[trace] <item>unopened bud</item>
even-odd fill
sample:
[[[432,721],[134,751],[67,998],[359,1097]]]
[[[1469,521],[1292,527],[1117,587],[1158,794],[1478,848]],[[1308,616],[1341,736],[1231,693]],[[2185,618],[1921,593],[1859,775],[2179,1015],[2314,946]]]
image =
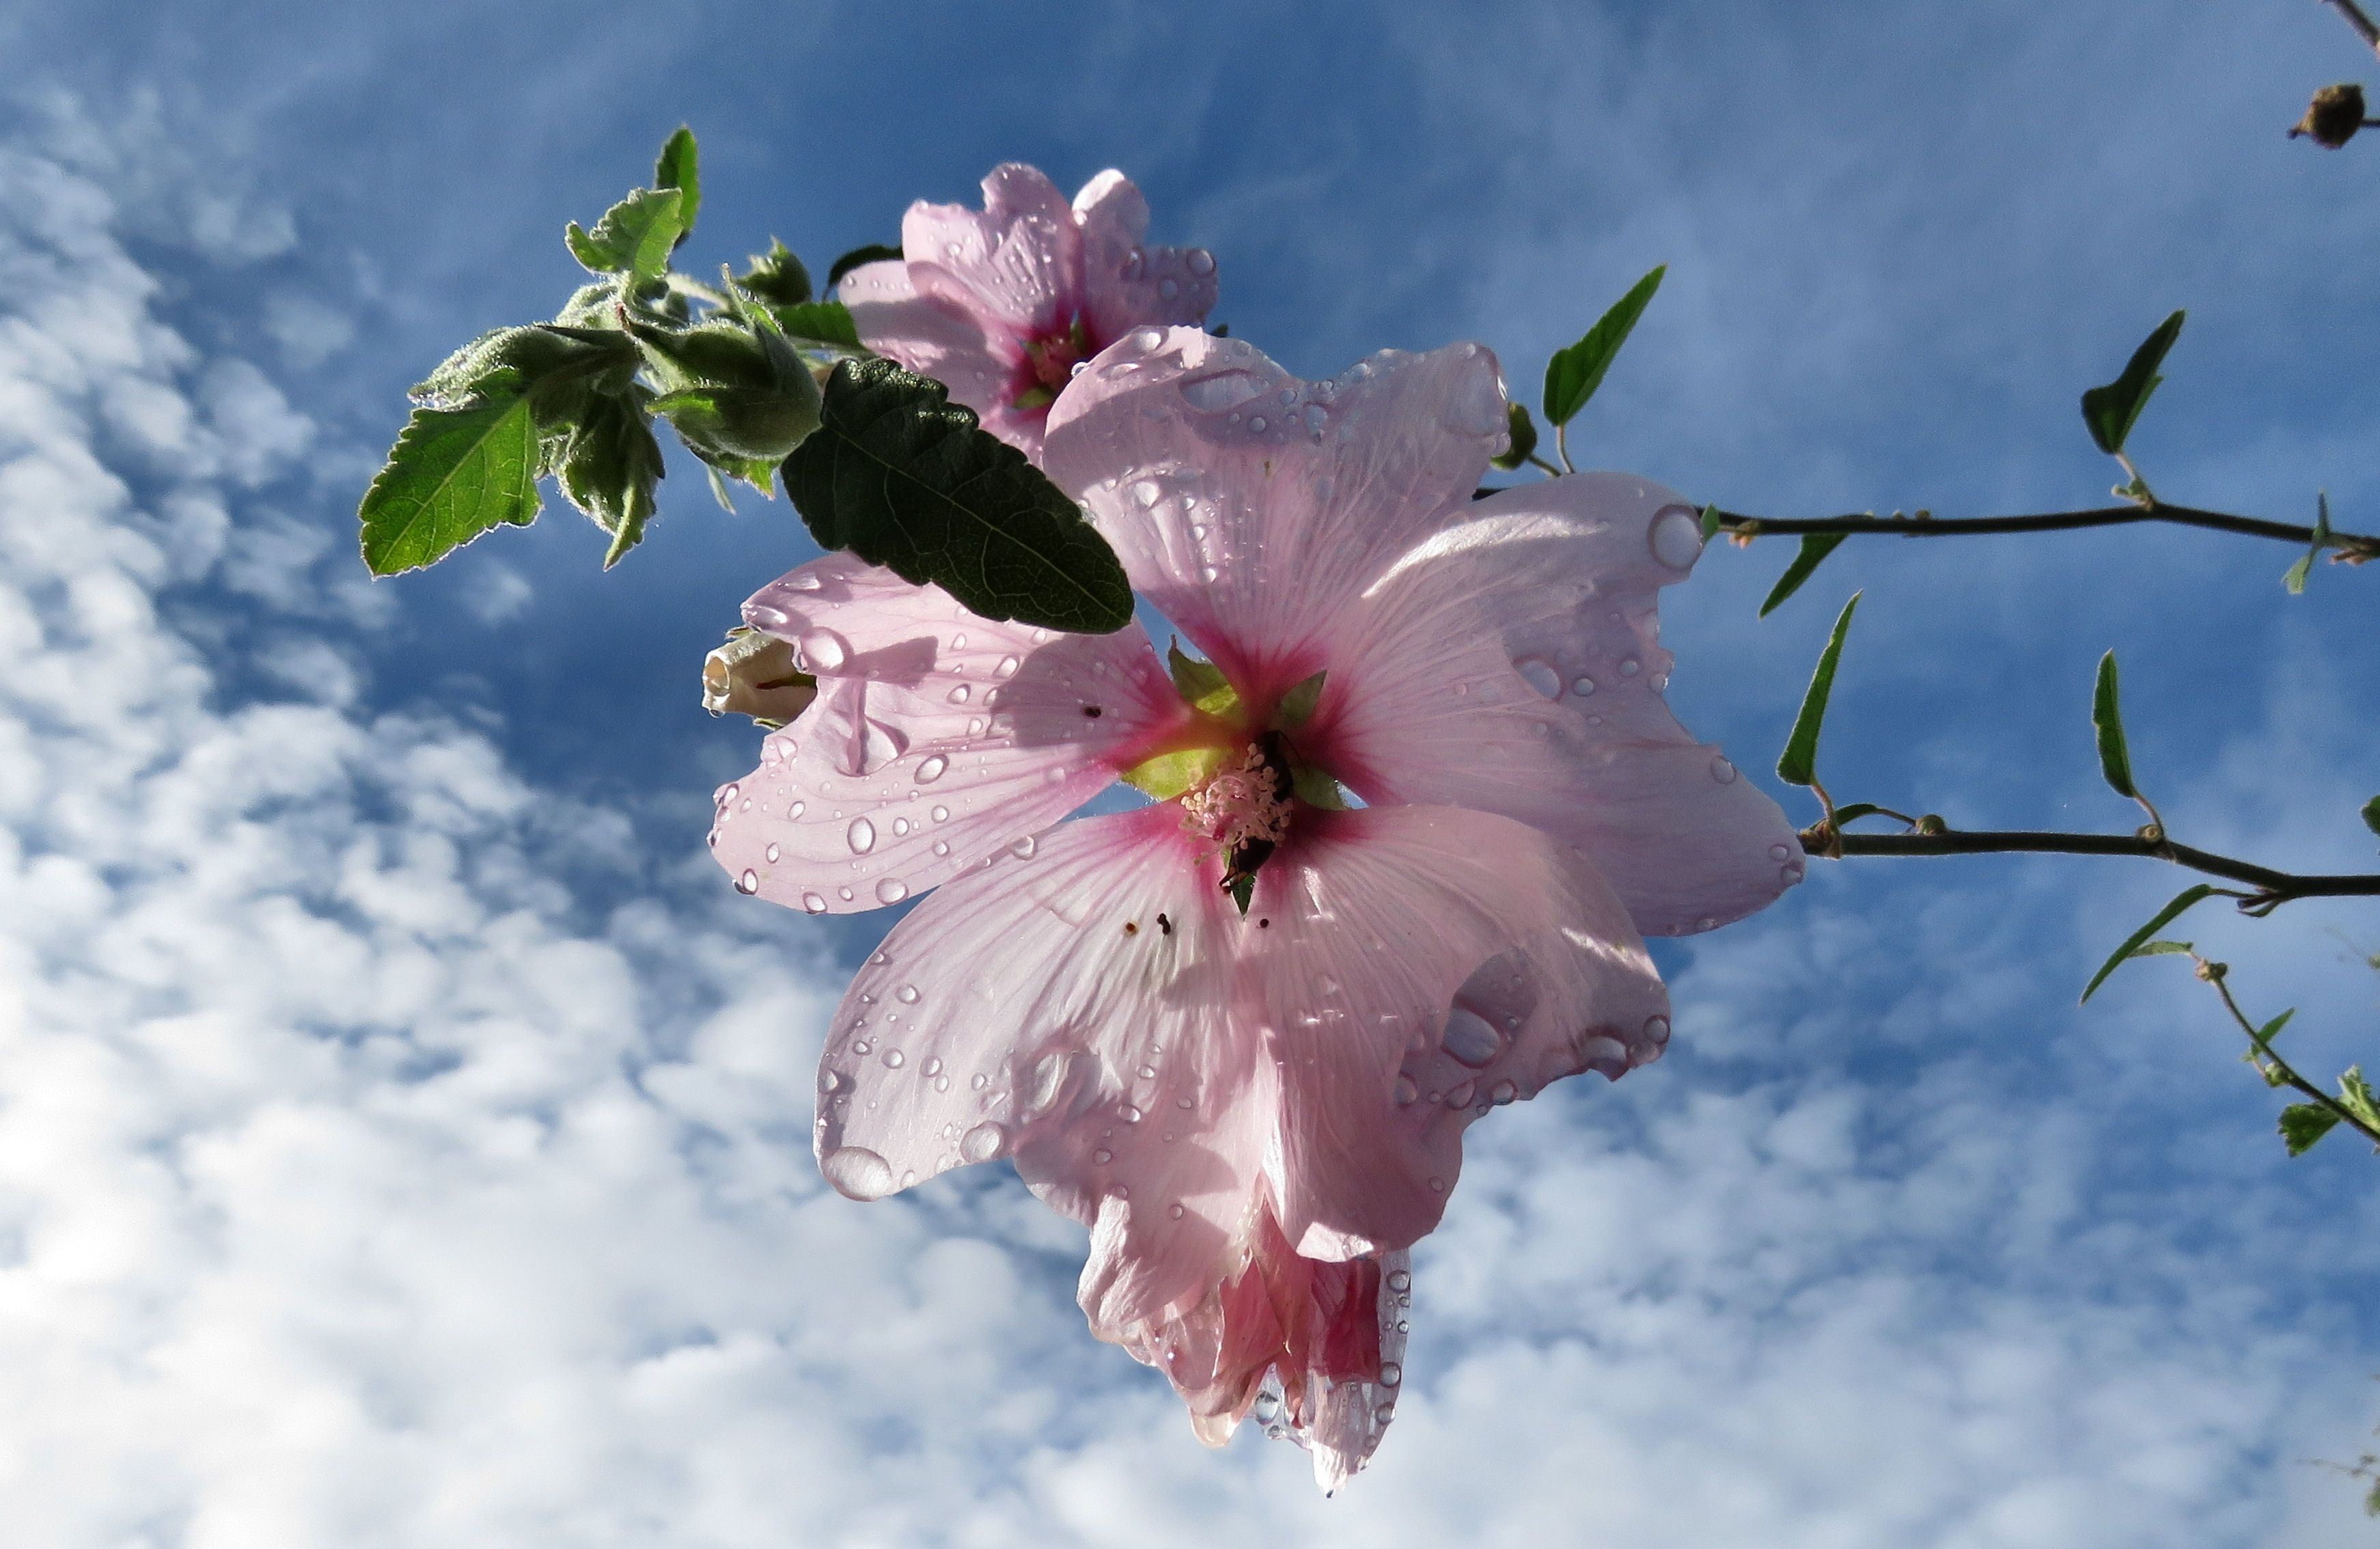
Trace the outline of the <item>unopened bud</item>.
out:
[[[2354,83],[2342,83],[2317,90],[2304,116],[2289,132],[2290,138],[2308,137],[2328,149],[2342,148],[2365,123],[2365,101],[2360,85]]]
[[[816,698],[816,679],[795,668],[792,643],[740,626],[729,632],[726,642],[708,654],[703,666],[703,706],[714,715],[733,713],[747,715],[763,727],[773,729],[795,720]]]

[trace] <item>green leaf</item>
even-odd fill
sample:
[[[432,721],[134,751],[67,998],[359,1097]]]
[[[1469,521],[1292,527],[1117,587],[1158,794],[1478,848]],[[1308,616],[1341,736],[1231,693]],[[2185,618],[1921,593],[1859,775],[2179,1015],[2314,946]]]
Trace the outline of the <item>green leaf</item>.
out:
[[[2257,1031],[2255,1038],[2259,1044],[2267,1045],[2288,1024],[2294,1016],[2294,1007],[2286,1010],[2273,1018]]]
[[[1227,890],[1236,906],[1241,916],[1245,917],[1251,904],[1254,878],[1252,874],[1243,874],[1234,878],[1228,884]]]
[[[1814,782],[1817,745],[1845,636],[1862,593],[1854,592],[1840,613],[1811,679],[1777,768],[1779,777],[1791,784],[1806,787]]]
[[[1230,749],[1209,745],[1179,750],[1152,757],[1124,772],[1120,778],[1157,800],[1177,798],[1216,774],[1232,756]]]
[[[602,564],[608,569],[642,539],[644,527],[655,511],[655,487],[663,471],[662,451],[644,408],[629,396],[607,396],[594,400],[567,440],[558,468],[560,482],[568,499],[613,537]]]
[[[1703,542],[1706,544],[1718,534],[1721,527],[1721,517],[1715,504],[1706,505],[1700,518],[1700,531]]]
[[[863,348],[850,313],[841,301],[821,301],[771,308],[774,316],[786,334],[801,340],[828,344],[853,350]]]
[[[1275,726],[1280,728],[1293,729],[1305,724],[1312,716],[1318,704],[1327,678],[1327,671],[1318,671],[1292,687],[1281,698],[1275,717]]]
[[[2349,1068],[2339,1079],[2339,1101],[2358,1120],[2380,1128],[2380,1096],[2362,1075],[2360,1065]]]
[[[901,259],[905,257],[904,250],[899,245],[870,244],[849,250],[836,259],[829,270],[826,287],[832,290],[852,269],[871,262]]]
[[[682,191],[675,189],[637,189],[604,213],[591,233],[581,229],[574,221],[565,234],[574,256],[589,270],[598,273],[622,273],[641,280],[654,279],[667,270],[670,252],[686,226],[681,216]]]
[[[2290,1156],[2303,1154],[2339,1123],[2339,1116],[2329,1108],[2311,1104],[2298,1104],[2284,1108],[2278,1117],[2278,1128]]]
[[[1112,632],[1131,621],[1131,588],[1111,549],[1074,504],[1017,450],[980,430],[974,411],[948,402],[943,385],[880,359],[838,362],[825,390],[819,428],[787,457],[780,471],[788,493],[818,542],[830,551],[845,548],[916,584],[940,584],[965,606],[983,616],[1079,632]]]
[[[2082,994],[2081,1002],[2087,1002],[2097,989],[2120,964],[2131,957],[2162,928],[2216,890],[2211,884],[2195,884],[2177,896],[2146,923],[2131,933],[2106,961],[2093,977]]]
[[[2188,954],[2194,951],[2194,943],[2168,940],[2152,940],[2134,949],[2129,956],[2132,957],[2144,957],[2156,956]]]
[[[1328,810],[1342,811],[1348,809],[1342,787],[1336,780],[1323,770],[1310,765],[1297,764],[1293,768],[1293,788],[1296,797],[1311,805]]]
[[[2380,796],[2375,796],[2365,803],[2361,810],[2361,815],[2367,827],[2376,835],[2380,835]]]
[[[358,508],[362,554],[373,574],[387,575],[429,565],[499,524],[528,525],[540,509],[537,490],[538,440],[528,396],[516,387],[504,391],[492,382],[482,382],[478,400],[464,409],[416,409]]]
[[[1506,451],[1490,459],[1494,466],[1508,470],[1517,470],[1525,463],[1538,444],[1538,433],[1525,405],[1516,400],[1508,404],[1509,445]]]
[[[2318,516],[2308,551],[2285,572],[2284,581],[2286,590],[2292,594],[2302,594],[2315,560],[2330,543],[2331,536],[2325,492],[2318,492]]]
[[[2148,336],[2133,354],[2121,374],[2113,382],[2086,391],[2082,397],[2082,412],[2094,440],[2102,451],[2112,456],[2120,454],[2131,431],[2162,378],[2156,371],[2182,328],[2185,313],[2177,310]]]
[[[665,142],[657,160],[654,183],[655,189],[676,189],[681,195],[678,233],[672,246],[682,245],[695,225],[701,200],[697,143],[690,128],[682,125]]]
[[[769,253],[751,256],[748,271],[737,278],[737,284],[773,309],[793,308],[812,300],[811,278],[799,258],[773,237]]]
[[[1883,811],[1877,803],[1857,802],[1844,805],[1836,809],[1834,812],[1835,825],[1839,830],[1845,825],[1866,816],[1877,814]]]
[[[2129,759],[2127,739],[2120,716],[2118,665],[2113,650],[2104,654],[2097,670],[2093,701],[2092,719],[2104,779],[2118,795],[2137,799],[2138,796]]]
[[[1548,363],[1544,386],[1543,409],[1549,424],[1563,425],[1588,402],[1658,288],[1665,273],[1665,264],[1647,273],[1574,344],[1554,354]]]
[[[1827,556],[1844,541],[1848,533],[1804,534],[1795,556],[1759,608],[1759,616],[1767,616],[1798,590]]]
[[[1169,669],[1177,691],[1187,705],[1202,713],[1220,716],[1228,715],[1237,710],[1240,701],[1236,691],[1220,669],[1210,663],[1191,657],[1181,651],[1178,640],[1169,643]]]

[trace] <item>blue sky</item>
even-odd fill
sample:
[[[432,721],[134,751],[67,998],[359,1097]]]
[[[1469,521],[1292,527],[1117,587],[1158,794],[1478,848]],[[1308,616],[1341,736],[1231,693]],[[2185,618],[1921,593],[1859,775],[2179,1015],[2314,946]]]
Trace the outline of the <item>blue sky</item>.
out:
[[[1381,348],[1487,341],[1517,389],[1645,268],[1670,277],[1572,445],[1745,511],[2047,509],[2098,503],[2111,480],[2074,407],[2171,307],[2192,317],[2132,450],[2168,498],[2304,521],[2324,487],[2342,525],[2380,529],[2368,365],[2380,344],[2370,157],[2283,140],[2309,91],[2369,63],[2336,16],[2306,5],[1846,6],[681,6],[157,7],[91,24],[52,7],[0,6],[10,91],[0,145],[0,631],[20,665],[0,688],[0,1491],[44,1544],[1173,1543],[1265,1530],[1322,1542],[1863,1544],[2367,1543],[2353,1488],[2300,1461],[2356,1453],[2380,1414],[2374,1159],[2343,1139],[2291,1164],[2209,995],[2171,963],[2142,964],[2078,1011],[2089,969],[2183,880],[2156,868],[2038,860],[1830,864],[1759,920],[1662,952],[1680,1010],[1671,1056],[1615,1087],[1578,1081],[1482,1127],[1448,1224],[1419,1257],[1408,1396],[1372,1473],[1324,1504],[1286,1446],[1199,1450],[1160,1381],[1087,1336],[1070,1299],[1081,1238],[989,1168],[866,1209],[824,1192],[808,1160],[809,1063],[870,919],[832,931],[733,898],[699,848],[712,786],[749,766],[753,734],[695,708],[698,662],[746,593],[813,552],[782,502],[725,515],[678,462],[648,544],[603,576],[599,535],[565,509],[422,576],[367,586],[352,555],[352,506],[428,366],[477,329],[549,314],[576,276],[557,236],[628,188],[681,119],[703,138],[701,266],[785,239],[818,264],[1015,158],[1072,185],[1113,164],[1148,191],[1160,238],[1214,249],[1232,331],[1310,376]],[[1913,804],[1973,825],[2130,826],[2092,764],[2086,695],[2099,653],[2119,650],[2141,777],[2185,838],[2310,871],[2373,864],[2354,808],[2380,786],[2370,577],[2330,568],[2289,599],[2277,545],[2140,530],[2031,541],[1848,545],[1776,616],[1753,615],[1786,549],[1716,550],[1664,606],[1681,715],[1764,775],[1835,606],[1866,588],[1822,760],[1838,797]],[[2372,1057],[2380,917],[2321,902],[2199,928],[2316,1070]]]

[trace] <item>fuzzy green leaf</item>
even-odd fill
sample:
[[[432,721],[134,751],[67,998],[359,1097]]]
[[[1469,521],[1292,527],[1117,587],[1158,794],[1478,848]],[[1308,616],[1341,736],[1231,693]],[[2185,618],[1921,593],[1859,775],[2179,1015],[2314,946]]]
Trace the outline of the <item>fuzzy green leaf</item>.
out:
[[[558,467],[559,481],[567,498],[613,538],[602,563],[607,569],[639,542],[655,508],[655,488],[663,472],[662,450],[644,408],[631,396],[605,396],[592,401],[566,441]]]
[[[2185,313],[2177,310],[2139,346],[2120,375],[2113,382],[2086,391],[2082,397],[2082,411],[2094,440],[2104,453],[2120,455],[2131,431],[2162,378],[2156,371],[2182,328]]]
[[[2104,654],[2097,670],[2093,701],[2092,719],[2104,779],[2118,795],[2138,799],[2129,757],[2127,739],[2120,714],[2119,675],[2116,656],[2112,650]]]
[[[773,309],[797,307],[813,299],[810,275],[800,259],[779,240],[772,238],[769,253],[751,256],[749,269],[736,280],[742,287]]]
[[[2299,1104],[2284,1108],[2278,1118],[2278,1128],[2290,1156],[2301,1155],[2310,1149],[2339,1123],[2339,1115],[2326,1107],[2311,1104]]]
[[[2131,933],[2106,961],[2092,978],[2080,997],[2085,1003],[2114,970],[2154,937],[2158,931],[2215,891],[2211,884],[2194,884],[2173,898],[2146,923]]]
[[[1844,533],[1804,534],[1795,556],[1770,592],[1758,611],[1760,616],[1767,616],[1797,591],[1818,567],[1849,536]]]
[[[675,189],[639,189],[608,210],[590,233],[571,223],[565,233],[571,250],[583,266],[593,272],[626,274],[640,281],[656,278],[666,271],[671,251],[686,228],[682,214],[683,191]]]
[[[416,409],[358,508],[362,554],[370,571],[382,576],[429,565],[499,524],[528,525],[538,515],[538,438],[528,398],[515,383],[483,379],[477,400],[463,409]]]
[[[1111,633],[1131,621],[1134,596],[1114,553],[1072,501],[1015,449],[982,431],[972,409],[949,403],[946,388],[885,360],[844,360],[837,364],[824,392],[820,426],[784,460],[780,476],[813,535],[828,550],[847,548],[868,562],[885,565],[914,584],[939,584],[963,605],[984,616],[1078,632]]]
[[[1544,382],[1543,409],[1548,424],[1562,426],[1590,400],[1618,353],[1660,285],[1666,265],[1647,273],[1574,344],[1555,353],[1548,362]]]
[[[694,227],[701,201],[697,140],[689,127],[681,125],[665,142],[657,159],[654,185],[656,189],[676,189],[681,195],[678,233],[672,246],[682,245]]]
[[[852,269],[871,262],[902,259],[905,254],[899,245],[869,244],[847,251],[835,260],[828,274],[827,287],[832,290]]]
[[[2339,1079],[2339,1101],[2358,1120],[2380,1128],[2380,1096],[2362,1076],[2359,1065],[2349,1068]]]
[[[1811,679],[1777,769],[1780,778],[1793,785],[1807,787],[1813,783],[1818,741],[1845,637],[1862,593],[1854,592],[1840,613]]]

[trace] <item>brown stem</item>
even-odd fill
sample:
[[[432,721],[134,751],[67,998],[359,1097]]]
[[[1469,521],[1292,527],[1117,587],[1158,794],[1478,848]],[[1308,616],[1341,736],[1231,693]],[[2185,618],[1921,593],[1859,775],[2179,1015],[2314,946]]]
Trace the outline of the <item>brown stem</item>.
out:
[[[2380,29],[2354,0],[2326,0],[2346,20],[2368,46],[2374,49],[2375,55],[2380,55]]]
[[[1937,856],[1997,853],[2042,853],[2120,856],[2156,859],[2252,887],[2255,892],[2237,895],[2241,909],[2261,914],[2292,899],[2313,896],[2380,896],[2380,874],[2294,874],[2209,852],[2161,837],[2036,831],[1945,831],[1882,835],[1831,832],[1822,835],[1814,828],[1808,838],[1824,846],[1812,851],[1842,855]]]
[[[1953,518],[1876,517],[1865,514],[1804,518],[1769,518],[1725,511],[1716,513],[1720,530],[1743,539],[1763,535],[1884,534],[1912,538],[1966,536],[2074,530],[2158,521],[2311,545],[2317,538],[2313,528],[2160,503],[2145,506],[2132,504],[2064,512]],[[2333,531],[2326,537],[2342,560],[2351,564],[2380,557],[2380,537]]]

